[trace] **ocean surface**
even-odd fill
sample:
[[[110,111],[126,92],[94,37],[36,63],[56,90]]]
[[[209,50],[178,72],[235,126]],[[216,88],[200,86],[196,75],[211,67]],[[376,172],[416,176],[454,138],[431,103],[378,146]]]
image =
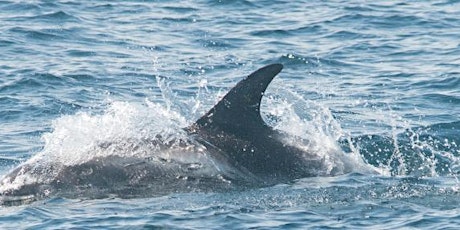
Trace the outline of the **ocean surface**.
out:
[[[0,206],[0,229],[249,229],[358,229],[362,228],[383,229],[458,229],[460,223],[460,0],[420,1],[270,1],[227,0],[173,1],[0,1],[0,175],[4,176],[20,164],[35,158],[47,159],[43,164],[51,164],[55,161],[71,162],[93,157],[87,147],[100,143],[154,135],[190,125],[213,106],[235,84],[253,71],[267,64],[282,63],[285,67],[268,88],[262,106],[263,117],[271,126],[317,143],[317,151],[327,154],[330,149],[340,150],[340,154],[356,161],[356,170],[328,176],[305,178],[267,187],[227,191],[211,191],[172,192],[158,196],[148,194],[130,198],[111,196],[96,198],[82,196],[74,198],[55,196],[23,204]]]

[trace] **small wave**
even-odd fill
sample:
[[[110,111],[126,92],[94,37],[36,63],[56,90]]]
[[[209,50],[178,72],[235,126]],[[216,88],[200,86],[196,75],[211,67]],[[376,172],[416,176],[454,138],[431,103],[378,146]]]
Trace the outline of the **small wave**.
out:
[[[96,56],[96,53],[93,51],[74,50],[67,50],[66,52],[69,56],[76,57],[89,57]]]
[[[195,12],[199,10],[193,7],[181,6],[166,6],[164,7],[162,8],[168,10],[175,12],[176,13],[182,14],[180,13],[186,13]]]
[[[366,38],[367,39],[376,38],[377,36],[371,34],[367,34],[356,32],[351,31],[339,30],[340,31],[335,31],[328,34],[324,36],[324,38],[328,38],[347,39],[362,39]]]
[[[21,102],[19,101],[22,101],[17,98],[9,96],[4,96],[0,97],[0,103],[3,104],[15,104]]]
[[[446,76],[441,76],[438,78],[431,78],[428,80],[421,80],[410,85],[415,88],[425,89],[438,89],[442,90],[455,89],[459,89],[460,87],[460,77],[456,77],[455,75],[459,74],[454,72],[454,76],[450,76],[450,74]]]
[[[38,40],[42,40],[46,41],[53,40],[59,40],[64,39],[64,37],[55,33],[53,33],[49,30],[43,29],[45,30],[35,30],[22,27],[14,27],[8,30],[8,31],[12,33],[17,33],[22,34],[31,39]]]
[[[437,103],[453,104],[460,104],[460,94],[459,96],[443,94],[441,93],[427,93],[429,94],[425,94],[418,96],[429,100],[430,101],[439,102]]]
[[[23,113],[24,112],[20,109],[6,109],[8,110],[4,110],[0,111],[0,119],[3,121],[8,121],[16,118],[22,115]]]
[[[67,75],[63,75],[63,77],[70,78],[74,80],[82,81],[87,82],[92,82],[96,79],[95,76],[94,76],[90,74],[65,74]]]
[[[394,14],[388,16],[384,16],[376,14],[371,14],[356,13],[352,14],[344,14],[326,22],[328,24],[335,24],[333,25],[342,24],[353,24],[360,23],[360,26],[367,25],[367,28],[382,29],[391,29],[407,27],[414,26],[425,26],[428,22],[424,18],[416,16],[412,16]]]
[[[67,82],[67,79],[58,76],[53,74],[47,73],[31,73],[27,70],[24,70],[26,76],[21,76],[19,79],[6,82],[0,85],[0,92],[5,93],[17,92],[28,91],[26,90],[33,91],[40,91],[40,89],[52,89],[65,86]]]
[[[8,40],[4,40],[0,39],[0,47],[6,47],[11,46],[15,44],[16,44],[16,42]]]
[[[267,36],[272,37],[283,37],[288,36],[290,35],[289,31],[280,29],[276,29],[274,30],[262,30],[251,32],[251,34],[252,36],[267,37]]]
[[[70,21],[77,22],[79,21],[78,18],[71,15],[63,11],[58,11],[56,12],[50,13],[33,16],[26,18],[22,19],[25,20],[40,20],[49,21],[54,23],[58,22],[59,23]]]
[[[5,3],[0,4],[0,10],[7,11],[19,12],[23,11],[28,12],[34,11],[38,11],[40,10],[40,6],[38,4],[28,3],[23,2],[19,3],[10,2],[6,1]]]
[[[43,85],[41,82],[35,79],[31,78],[21,78],[21,79],[14,81],[7,82],[1,85],[0,86],[0,92],[4,93],[13,92],[19,90],[21,90],[25,88],[34,89],[42,87]]]

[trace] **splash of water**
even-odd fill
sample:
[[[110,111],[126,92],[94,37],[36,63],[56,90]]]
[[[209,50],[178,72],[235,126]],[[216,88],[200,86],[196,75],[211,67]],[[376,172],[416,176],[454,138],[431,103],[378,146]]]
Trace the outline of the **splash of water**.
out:
[[[366,163],[358,151],[352,151],[349,153],[345,153],[340,146],[338,141],[345,137],[349,138],[349,136],[341,127],[329,109],[317,103],[305,99],[299,94],[291,90],[282,90],[278,89],[277,96],[268,96],[265,100],[267,105],[270,105],[269,109],[265,106],[267,112],[266,119],[270,125],[277,129],[293,135],[303,140],[308,140],[307,142],[296,139],[284,140],[289,143],[300,147],[306,150],[306,152],[313,152],[325,160],[327,167],[322,174],[327,175],[338,175],[351,172],[370,173],[374,173],[378,172],[384,174],[388,173],[385,169],[375,167]],[[299,114],[303,114],[302,118]]]
[[[400,116],[394,111],[389,104],[386,109],[382,110],[377,109],[373,118],[377,122],[384,124],[389,124],[389,130],[383,130],[382,133],[359,136],[349,140],[347,143],[368,160],[372,164],[385,169],[393,176],[437,177],[446,175],[457,177],[460,160],[460,149],[457,144],[459,140],[456,138],[456,132],[454,127],[458,127],[457,122],[446,124],[437,124],[425,126],[413,126],[411,121]]]

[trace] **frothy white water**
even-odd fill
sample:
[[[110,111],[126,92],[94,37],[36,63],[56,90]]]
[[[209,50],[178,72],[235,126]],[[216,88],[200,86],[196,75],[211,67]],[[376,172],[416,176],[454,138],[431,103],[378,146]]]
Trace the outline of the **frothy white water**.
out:
[[[330,176],[343,174],[352,172],[367,173],[380,173],[388,176],[387,170],[382,168],[377,168],[365,162],[363,158],[355,148],[349,153],[344,153],[338,143],[339,139],[344,138],[348,138],[351,136],[343,130],[329,109],[315,102],[307,100],[300,95],[291,90],[279,90],[276,92],[284,97],[274,96],[265,97],[266,104],[271,106],[265,106],[267,111],[266,121],[274,128],[298,137],[284,140],[288,143],[303,148],[307,152],[316,154],[324,160],[326,167],[319,175],[326,175]]]
[[[53,131],[44,135],[45,146],[42,152],[34,158],[52,158],[53,161],[57,161],[67,164],[77,164],[88,160],[95,157],[103,157],[107,154],[122,154],[121,156],[130,157],[129,153],[105,152],[95,152],[90,150],[94,149],[100,144],[109,142],[112,143],[123,142],[130,139],[136,140],[145,139],[153,139],[160,134],[166,141],[173,136],[178,136],[180,133],[180,128],[186,126],[186,120],[176,112],[167,109],[158,104],[148,101],[144,104],[139,104],[124,102],[113,102],[103,114],[93,115],[87,112],[81,112],[74,115],[66,115],[56,120],[52,123]]]

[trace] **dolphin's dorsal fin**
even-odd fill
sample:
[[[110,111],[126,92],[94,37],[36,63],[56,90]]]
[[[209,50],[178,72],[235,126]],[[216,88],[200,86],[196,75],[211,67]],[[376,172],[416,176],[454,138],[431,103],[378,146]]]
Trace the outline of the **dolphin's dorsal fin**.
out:
[[[267,126],[263,120],[260,113],[260,105],[262,97],[268,85],[273,79],[282,69],[284,65],[278,64],[271,64],[259,69],[240,82],[233,88],[208,112],[204,116],[197,120],[193,127],[201,129],[219,129],[223,131],[238,132],[244,132],[256,128],[265,127]]]

